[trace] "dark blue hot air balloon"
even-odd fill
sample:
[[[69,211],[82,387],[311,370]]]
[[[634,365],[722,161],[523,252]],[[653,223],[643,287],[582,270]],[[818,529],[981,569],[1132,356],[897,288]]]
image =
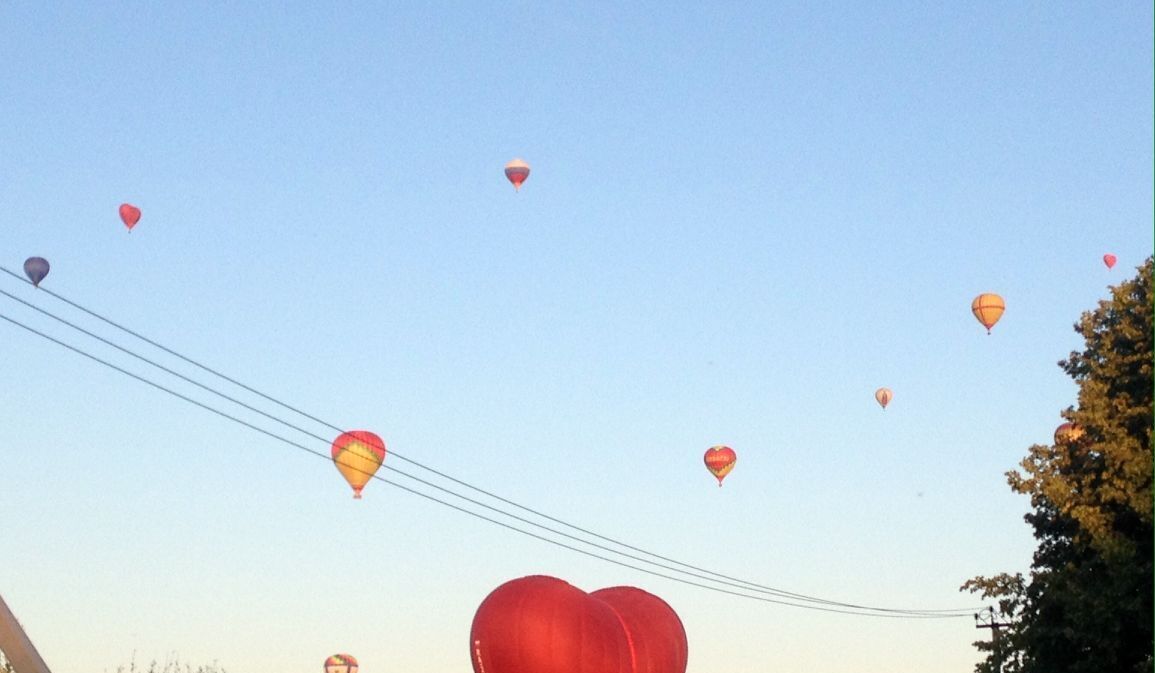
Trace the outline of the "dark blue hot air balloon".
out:
[[[49,271],[50,267],[48,261],[40,257],[30,257],[24,263],[24,271],[34,285],[38,287],[39,283],[45,278]]]

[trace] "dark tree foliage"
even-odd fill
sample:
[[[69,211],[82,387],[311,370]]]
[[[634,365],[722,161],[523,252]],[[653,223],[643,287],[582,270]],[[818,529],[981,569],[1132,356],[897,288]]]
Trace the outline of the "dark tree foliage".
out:
[[[1001,630],[997,644],[985,640],[974,644],[988,656],[976,666],[977,673],[1152,673],[1153,640],[1153,592],[1152,464],[1153,388],[1152,258],[1147,259],[1136,277],[1112,289],[1112,297],[1084,315],[1074,328],[1087,341],[1085,350],[1073,353],[1058,365],[1079,384],[1078,404],[1062,414],[1082,432],[1047,446],[1033,445],[1018,469],[1006,473],[1012,490],[1030,496],[1032,509],[1025,517],[1038,541],[1029,576],[1004,574],[970,579],[960,588],[998,601],[997,620],[1010,625]]]

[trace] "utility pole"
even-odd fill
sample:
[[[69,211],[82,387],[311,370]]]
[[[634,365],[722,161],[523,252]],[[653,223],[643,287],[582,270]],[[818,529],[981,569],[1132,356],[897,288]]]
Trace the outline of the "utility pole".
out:
[[[1011,626],[1011,624],[999,622],[997,620],[995,611],[993,607],[989,607],[974,615],[977,629],[989,628],[992,632],[992,651],[994,655],[995,669],[995,673],[1001,673],[1002,669],[1002,652],[1000,646],[1000,629]]]
[[[8,661],[17,673],[51,673],[49,669],[4,601],[0,596],[0,647]]]

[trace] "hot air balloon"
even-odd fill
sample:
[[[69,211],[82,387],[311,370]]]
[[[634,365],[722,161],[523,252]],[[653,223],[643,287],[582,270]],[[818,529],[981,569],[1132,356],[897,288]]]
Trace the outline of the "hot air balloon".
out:
[[[119,213],[124,225],[128,228],[130,232],[141,218],[141,210],[130,204],[124,203],[119,208]]]
[[[346,654],[335,654],[326,659],[324,665],[324,673],[358,673],[359,667],[357,660],[352,655]]]
[[[1076,441],[1085,434],[1084,430],[1079,426],[1070,422],[1065,422],[1057,427],[1054,433],[1054,445],[1060,445]]]
[[[355,499],[360,499],[362,490],[379,468],[385,457],[386,452],[385,445],[381,438],[371,432],[359,430],[342,433],[332,444],[332,458],[337,468],[353,489]]]
[[[688,644],[683,624],[674,610],[662,599],[635,587],[619,586],[590,592],[590,596],[609,604],[618,614],[627,630],[634,654],[635,673],[685,673],[688,660]]]
[[[984,293],[975,298],[972,303],[972,311],[978,321],[986,327],[989,335],[991,329],[1000,319],[1005,309],[1005,303],[1002,297],[996,294],[988,293]]]
[[[889,402],[893,396],[892,391],[889,389],[884,387],[878,389],[875,393],[875,397],[878,403],[885,409]]]
[[[30,257],[24,263],[23,267],[26,274],[36,288],[48,273],[50,268],[48,261],[41,257]]]
[[[1108,269],[1111,269],[1116,263],[1117,259],[1115,255],[1107,253],[1103,256],[1103,260]]]
[[[628,635],[617,612],[608,604],[557,578],[538,575],[509,581],[496,588],[484,599],[475,613],[470,632],[470,657],[474,673],[635,673]]]
[[[505,165],[505,174],[507,178],[515,187],[515,191],[519,191],[520,187],[525,181],[530,173],[530,166],[520,158],[516,158]]]
[[[723,479],[728,475],[733,468],[736,462],[736,454],[729,446],[719,445],[710,448],[705,452],[704,461],[707,468],[717,478],[719,487],[721,487]]]

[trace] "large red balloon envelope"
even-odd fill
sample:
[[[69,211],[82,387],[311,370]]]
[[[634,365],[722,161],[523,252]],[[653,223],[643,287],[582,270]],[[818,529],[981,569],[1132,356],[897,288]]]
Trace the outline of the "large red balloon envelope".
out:
[[[478,609],[473,621],[470,638],[470,656],[475,673],[685,673],[688,657],[686,633],[680,619],[670,606],[661,599],[640,589],[621,586],[586,593],[557,578],[545,576],[529,576],[505,583],[489,594]]]
[[[1111,254],[1106,254],[1103,256],[1103,260],[1106,266],[1110,269],[1116,264],[1117,259],[1115,255]]]
[[[137,224],[141,217],[141,210],[132,205],[126,203],[119,206],[119,213],[122,220],[126,227],[131,231],[133,227]]]
[[[628,635],[617,613],[610,605],[559,579],[546,576],[529,576],[504,583],[484,598],[475,615],[470,632],[470,658],[475,673],[635,673]]]
[[[674,610],[662,599],[635,587],[621,586],[593,591],[590,595],[608,604],[615,609],[627,629],[635,656],[635,673],[685,673],[688,661],[688,644],[683,624]]]

